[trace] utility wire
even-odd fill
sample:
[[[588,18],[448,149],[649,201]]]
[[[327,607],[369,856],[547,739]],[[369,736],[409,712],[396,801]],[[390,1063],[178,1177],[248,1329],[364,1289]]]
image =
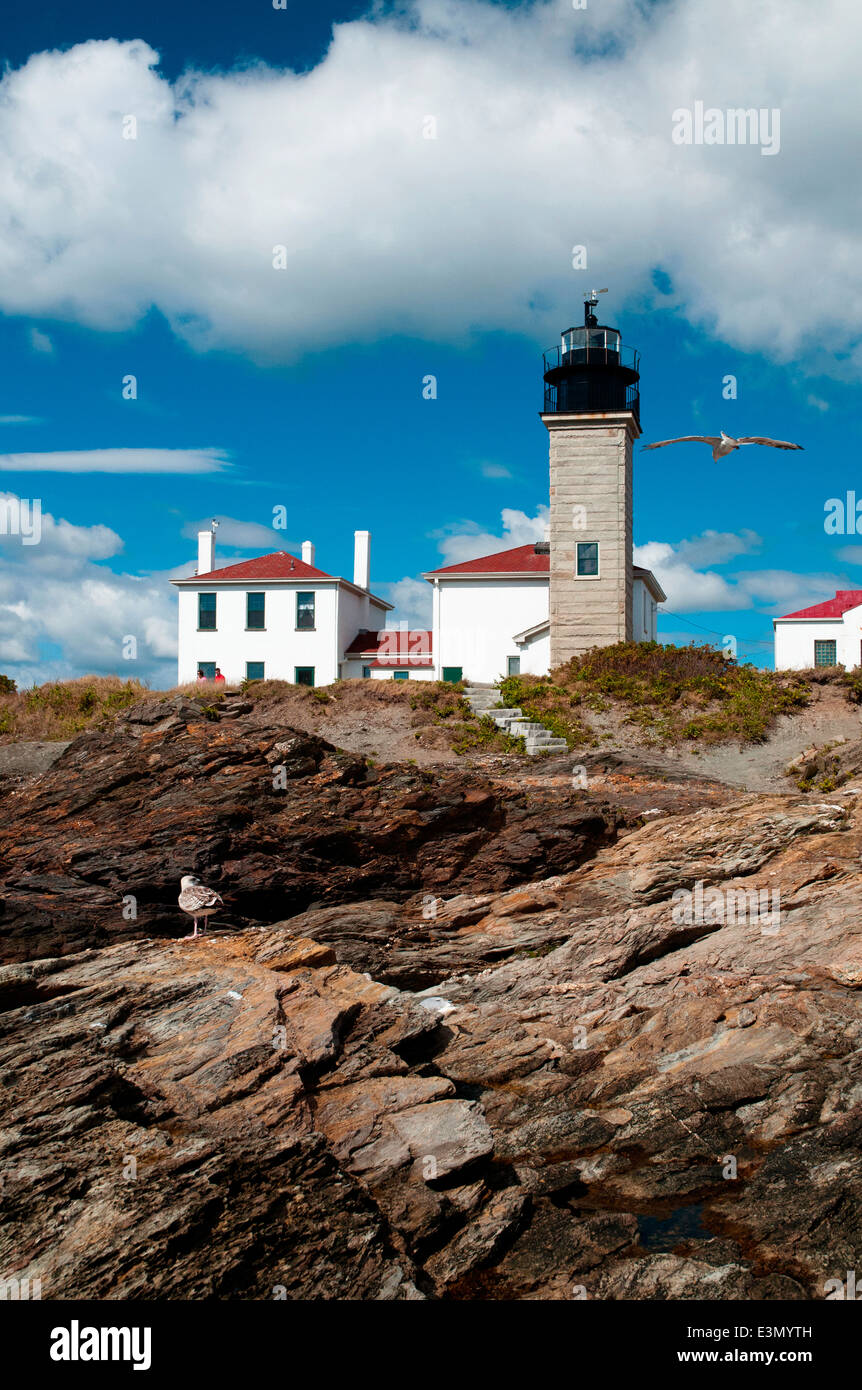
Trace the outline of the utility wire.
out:
[[[693,622],[682,615],[677,614],[663,608],[659,608],[658,612],[666,616],[671,616],[688,625],[706,633],[721,638],[725,635]],[[741,638],[737,640],[737,645],[754,645],[772,648],[775,643],[757,639],[743,639]]]

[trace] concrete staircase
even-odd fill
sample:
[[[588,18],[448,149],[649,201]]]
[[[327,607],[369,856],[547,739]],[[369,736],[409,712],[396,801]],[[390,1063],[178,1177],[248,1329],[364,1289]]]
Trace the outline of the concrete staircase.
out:
[[[568,750],[566,740],[555,736],[542,724],[525,718],[520,708],[495,708],[500,699],[500,686],[481,684],[468,684],[464,692],[464,697],[478,717],[486,715],[492,718],[499,728],[512,735],[524,737],[526,752],[531,755],[548,752],[562,753]]]

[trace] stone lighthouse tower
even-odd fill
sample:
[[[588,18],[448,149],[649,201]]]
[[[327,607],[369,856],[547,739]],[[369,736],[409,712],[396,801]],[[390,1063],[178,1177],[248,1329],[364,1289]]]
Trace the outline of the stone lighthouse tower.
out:
[[[560,345],[545,354],[545,398],[542,419],[550,435],[550,664],[552,668],[594,647],[632,639],[632,448],[640,434],[638,353],[624,348],[617,329],[600,325],[594,313],[601,290],[585,297],[584,324],[562,332]]]

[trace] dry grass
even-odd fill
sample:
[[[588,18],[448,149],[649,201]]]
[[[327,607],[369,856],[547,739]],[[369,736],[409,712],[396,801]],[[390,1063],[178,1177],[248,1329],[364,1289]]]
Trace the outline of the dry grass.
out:
[[[118,713],[144,698],[156,696],[136,680],[122,681],[117,677],[100,677],[90,676],[67,682],[52,682],[20,692],[0,693],[0,739],[5,742],[20,740],[52,741],[69,739],[86,729],[110,724]]]
[[[65,741],[90,728],[107,728],[124,710],[141,701],[162,702],[181,696],[198,702],[205,717],[215,718],[220,703],[228,694],[241,692],[256,709],[276,716],[281,712],[288,723],[298,706],[319,710],[325,719],[326,707],[367,716],[373,725],[375,708],[399,705],[409,708],[414,735],[421,747],[446,746],[460,753],[476,751],[508,752],[520,750],[522,743],[500,732],[490,720],[479,721],[462,697],[463,686],[439,682],[347,681],[314,688],[275,680],[221,686],[188,684],[166,691],[154,691],[135,680],[90,676],[67,682],[54,682],[19,692],[0,682],[0,743],[19,741]],[[317,726],[325,737],[326,727]]]

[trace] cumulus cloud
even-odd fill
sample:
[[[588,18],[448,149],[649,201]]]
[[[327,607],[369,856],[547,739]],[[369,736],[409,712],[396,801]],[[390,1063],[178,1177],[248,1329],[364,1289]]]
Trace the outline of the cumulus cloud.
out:
[[[375,586],[381,596],[394,605],[394,611],[387,616],[386,626],[396,628],[405,621],[410,629],[430,629],[432,622],[432,590],[430,584],[424,580],[410,577],[405,577],[400,580]]]
[[[837,589],[849,587],[846,576],[828,572],[797,574],[791,571],[773,569],[745,572],[736,575],[735,580],[740,590],[749,594],[770,616],[777,617],[827,600],[833,597]]]
[[[66,679],[87,674],[116,674],[143,679],[162,687],[175,684],[176,623],[175,602],[163,577],[115,574],[98,563],[121,552],[123,540],[107,526],[80,526],[42,512],[39,542],[29,546],[10,524],[22,499],[5,492],[0,499],[0,669],[23,686],[49,679]],[[137,659],[124,660],[123,645],[126,637],[136,638]]]
[[[477,0],[405,0],[394,11],[336,26],[326,58],[303,74],[258,65],[231,72],[188,72],[172,84],[158,73],[158,54],[144,41],[103,40],[36,55],[0,83],[0,308],[7,313],[72,320],[102,329],[130,328],[154,307],[196,349],[228,347],[285,361],[307,350],[396,332],[457,341],[481,327],[555,337],[561,302],[571,302],[596,273],[614,287],[615,305],[661,303],[738,347],[837,371],[862,369],[858,332],[862,294],[862,237],[855,180],[834,178],[836,151],[847,169],[859,163],[860,129],[854,113],[862,8],[852,0],[753,5],[750,0],[681,0],[663,6],[616,0],[575,11],[569,0],[539,0],[514,8]],[[699,101],[720,108],[780,108],[781,153],[765,159],[757,147],[673,144],[673,112]],[[817,285],[817,320],[799,309],[800,266]],[[587,276],[571,269],[572,246],[588,247]],[[284,270],[273,268],[275,247],[283,247]]]
[[[109,448],[92,450],[0,454],[0,471],[15,472],[43,472],[136,474],[159,473],[194,474],[222,472],[229,468],[228,455],[221,449],[183,449]]]
[[[549,507],[540,504],[536,516],[530,518],[524,511],[506,508],[501,511],[501,534],[497,535],[483,531],[477,522],[467,521],[456,523],[446,530],[435,534],[443,565],[450,565],[544,539],[549,522]]]
[[[716,611],[741,609],[753,606],[751,596],[743,592],[722,576],[712,571],[699,571],[681,556],[678,549],[665,542],[651,542],[634,548],[634,563],[655,573],[667,596],[666,603],[662,606],[673,612]]]
[[[771,616],[779,616],[829,599],[839,587],[847,587],[846,577],[828,572],[802,574],[780,569],[745,570],[726,575],[699,566],[720,565],[743,554],[757,552],[762,542],[755,531],[744,529],[739,534],[709,531],[675,544],[653,541],[634,548],[634,563],[653,571],[668,596],[661,608],[670,613],[737,611],[757,607]],[[862,548],[847,547],[848,551],[856,549],[862,558]],[[851,559],[849,554],[840,553],[842,558]]]

